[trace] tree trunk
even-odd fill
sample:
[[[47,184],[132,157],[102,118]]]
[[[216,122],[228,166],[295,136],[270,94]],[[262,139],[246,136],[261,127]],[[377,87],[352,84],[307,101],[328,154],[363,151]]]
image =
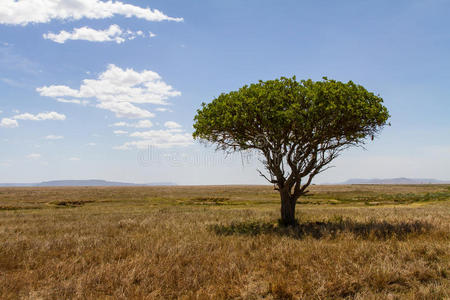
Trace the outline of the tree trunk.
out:
[[[280,189],[281,203],[281,218],[280,223],[285,226],[289,226],[298,224],[295,218],[295,209],[296,201],[290,194],[289,190],[282,189],[281,191]]]

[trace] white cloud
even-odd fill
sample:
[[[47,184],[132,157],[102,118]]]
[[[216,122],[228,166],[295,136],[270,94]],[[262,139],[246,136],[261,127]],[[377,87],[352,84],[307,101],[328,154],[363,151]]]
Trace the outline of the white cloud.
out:
[[[135,104],[167,104],[167,98],[174,97],[182,94],[178,91],[174,90],[171,86],[165,83],[157,73],[149,70],[138,72],[132,69],[122,69],[112,64],[110,64],[106,71],[99,75],[97,79],[85,79],[78,90],[62,85],[54,85],[41,87],[37,89],[41,96],[46,96],[54,98],[66,97],[75,98],[82,98],[86,99],[93,98],[98,101],[97,107],[114,112],[117,117],[128,118],[149,118],[155,115],[147,110],[136,106]]]
[[[6,70],[15,71],[19,71],[26,74],[35,76],[40,75],[41,71],[41,64],[19,54],[18,55],[17,47],[9,46],[6,47],[0,46],[0,63],[2,71],[1,75],[3,76],[7,74]],[[9,85],[16,87],[27,87],[28,80],[24,81],[24,78],[20,78],[11,79],[6,78],[6,80],[1,80]],[[0,7],[2,6],[3,0],[0,0]],[[0,14],[2,13],[1,8],[0,9]]]
[[[164,123],[164,125],[166,128],[173,129],[178,129],[182,127],[181,125],[173,121],[168,121]]]
[[[86,145],[88,146],[96,146],[96,143],[91,142]]]
[[[19,124],[17,120],[29,120],[33,121],[52,120],[66,120],[66,115],[55,112],[45,112],[43,113],[39,113],[35,115],[29,113],[25,113],[16,115],[11,118],[2,118],[0,122],[0,127],[9,128],[14,128],[19,126]],[[18,113],[18,111],[15,112]]]
[[[143,149],[147,148],[149,146],[153,146],[163,148],[171,147],[176,146],[187,146],[193,143],[192,134],[184,133],[174,133],[169,130],[149,130],[151,131],[139,132],[130,133],[130,137],[134,137],[143,139],[139,141],[135,141],[127,142],[121,146],[115,147],[115,149],[122,150],[126,150],[134,148]]]
[[[161,112],[171,112],[173,111],[167,108],[159,107],[155,109],[156,111]]]
[[[110,125],[110,126],[115,127],[125,127],[142,128],[150,128],[154,125],[153,124],[150,120],[141,120],[136,123],[118,122]]]
[[[9,128],[14,128],[19,126],[18,122],[16,120],[8,118],[2,118],[0,122],[0,127]]]
[[[85,100],[81,100],[71,99],[70,100],[61,98],[57,98],[56,101],[58,102],[65,103],[69,103],[81,105],[85,106],[90,103],[88,102],[90,101]]]
[[[149,32],[149,37],[152,38],[158,36],[152,32]]]
[[[59,96],[70,97],[78,97],[79,93],[78,91],[70,88],[70,87],[59,85],[51,85],[53,86],[38,88],[37,90],[41,95],[55,98]]]
[[[14,116],[13,119],[18,120],[29,120],[33,121],[52,120],[66,120],[66,115],[55,112],[45,112],[43,113],[38,113],[37,115],[29,114],[31,113],[26,113]]]
[[[0,78],[0,82],[1,81],[11,86],[15,87],[19,87],[22,85],[15,80],[7,78]],[[0,112],[1,114],[1,110]]]
[[[45,138],[45,139],[50,140],[57,140],[65,138],[63,136],[51,135],[47,135]]]
[[[127,134],[129,132],[122,130],[116,130],[112,132],[115,133],[113,134],[120,135]]]
[[[131,119],[142,118],[149,118],[154,117],[154,114],[147,110],[138,107],[128,102],[119,102],[110,101],[106,102],[101,102],[95,106],[102,109],[108,110],[115,113],[116,117],[121,118],[127,118]]]
[[[123,122],[116,122],[116,123],[109,125],[112,127],[124,127],[129,125],[129,123]]]
[[[112,17],[116,15],[121,15],[129,18],[134,17],[144,19],[148,21],[170,21],[181,22],[184,18],[176,18],[167,16],[162,12],[156,9],[144,8],[118,1],[78,0],[23,0],[19,1],[13,0],[2,0],[0,3],[0,24],[25,25],[32,23],[47,23],[55,19],[64,20],[78,20],[83,18],[94,19],[103,19]]]
[[[81,40],[93,42],[115,42],[119,44],[124,42],[127,40],[133,40],[138,36],[145,37],[144,33],[140,30],[135,32],[129,30],[125,31],[120,28],[120,26],[113,24],[108,28],[104,30],[97,30],[86,26],[79,28],[74,28],[72,32],[61,31],[57,34],[53,33],[48,33],[43,35],[44,38],[51,40],[57,43],[64,43],[68,40]],[[149,38],[153,37],[150,33]]]
[[[77,157],[72,157],[68,159],[71,161],[78,161],[81,159]]]
[[[149,120],[142,120],[138,122],[135,124],[131,124],[135,126],[132,127],[141,128],[149,128],[153,126],[152,122]]]
[[[31,159],[39,159],[41,158],[41,154],[33,153],[30,154],[26,156],[28,157],[26,158]]]

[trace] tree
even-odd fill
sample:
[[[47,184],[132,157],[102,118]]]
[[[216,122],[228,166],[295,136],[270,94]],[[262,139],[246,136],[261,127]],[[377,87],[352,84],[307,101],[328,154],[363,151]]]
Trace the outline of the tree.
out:
[[[244,86],[237,91],[222,94],[208,104],[203,103],[194,119],[194,138],[217,144],[218,149],[229,151],[255,150],[263,155],[263,164],[269,173],[258,172],[279,190],[281,201],[281,225],[296,225],[295,208],[298,198],[308,193],[307,189],[316,175],[329,168],[329,164],[345,149],[351,146],[362,146],[369,137],[373,138],[387,123],[389,116],[387,108],[383,106],[383,99],[351,81],[345,83],[325,78],[321,81],[303,80],[299,82],[294,78],[281,78]]]

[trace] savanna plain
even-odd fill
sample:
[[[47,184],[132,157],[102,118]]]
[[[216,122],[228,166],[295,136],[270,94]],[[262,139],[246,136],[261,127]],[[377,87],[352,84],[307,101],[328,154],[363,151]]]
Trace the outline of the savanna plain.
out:
[[[270,186],[203,186],[137,187],[0,188],[0,299],[306,299],[449,299],[450,273],[450,185],[359,185],[325,186],[313,185],[308,196],[301,198],[297,206],[298,226],[286,228],[278,225],[279,211],[279,194]]]

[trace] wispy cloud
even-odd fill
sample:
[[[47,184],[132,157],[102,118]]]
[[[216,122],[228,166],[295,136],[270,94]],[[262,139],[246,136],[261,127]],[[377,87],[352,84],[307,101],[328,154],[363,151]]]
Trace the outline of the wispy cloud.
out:
[[[118,1],[80,0],[27,0],[23,1],[9,0],[2,0],[0,3],[0,24],[22,25],[26,25],[30,23],[47,23],[55,19],[64,20],[78,20],[83,18],[92,19],[101,19],[110,18],[116,15],[120,15],[126,17],[133,17],[155,22],[166,21],[182,22],[184,18],[170,17],[157,9],[143,8]]]
[[[159,107],[155,109],[156,111],[161,112],[171,112],[173,111],[169,109],[164,107]]]
[[[47,140],[59,140],[64,138],[64,136],[52,135],[48,135],[44,138]]]
[[[85,100],[69,99],[57,98],[56,101],[62,103],[69,103],[81,105],[85,106],[89,104],[89,101]]]
[[[14,115],[13,117],[7,118],[2,118],[0,122],[0,127],[7,128],[15,128],[19,126],[18,120],[36,121],[53,120],[61,121],[66,119],[66,115],[55,112],[42,112],[44,113],[39,113],[34,115],[29,113],[25,113]]]
[[[87,27],[75,28],[72,32],[68,32],[63,30],[56,34],[54,33],[48,33],[43,35],[44,38],[51,40],[57,43],[64,43],[69,40],[81,40],[93,42],[115,42],[119,44],[124,42],[128,40],[132,40],[138,37],[145,37],[144,31],[140,31],[122,30],[119,25],[113,24],[108,28],[104,30],[98,30],[91,28]],[[153,37],[156,35],[149,33],[148,37]]]
[[[0,46],[0,66],[3,70],[3,75],[5,74],[4,71],[5,70],[16,72],[19,71],[25,74],[33,76],[38,74],[41,72],[38,64],[35,62],[17,53],[12,46]],[[9,78],[3,77],[2,80],[5,83],[12,86],[21,87],[25,86],[24,84],[15,80]]]
[[[41,154],[36,153],[32,153],[26,156],[29,160],[30,159],[36,160],[41,158]]]
[[[66,115],[55,112],[45,112],[43,113],[39,113],[35,115],[29,113],[25,113],[14,116],[13,119],[18,120],[42,121],[45,120],[59,120],[61,121],[66,119]]]
[[[123,135],[128,133],[128,131],[120,130],[117,130],[113,131],[114,134],[119,135]]]
[[[15,87],[24,88],[22,87],[27,87],[27,85],[23,83],[16,80],[15,80],[8,78],[0,78],[0,82],[1,81],[10,86]]]
[[[117,122],[113,124],[112,124],[109,126],[116,127],[123,127],[142,128],[150,128],[154,125],[153,124],[150,120],[141,120],[135,123],[121,122]]]

